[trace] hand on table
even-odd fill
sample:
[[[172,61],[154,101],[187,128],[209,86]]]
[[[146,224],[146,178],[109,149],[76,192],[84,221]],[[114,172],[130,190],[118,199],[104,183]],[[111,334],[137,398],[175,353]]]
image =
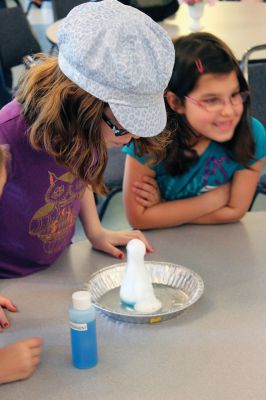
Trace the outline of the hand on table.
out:
[[[142,232],[138,230],[126,231],[116,231],[108,230],[102,227],[93,238],[89,238],[94,248],[105,252],[112,255],[117,258],[122,259],[124,258],[125,254],[119,249],[115,246],[124,246],[132,239],[139,239],[143,241],[145,245],[148,252],[153,252],[153,248],[147,240],[145,236]]]
[[[6,383],[14,381],[26,379],[32,375],[40,361],[41,347],[42,340],[38,337],[34,337],[32,338],[23,340],[15,342],[0,349],[0,383]]]
[[[160,203],[162,201],[161,198],[160,191],[157,183],[155,179],[149,176],[144,176],[142,180],[142,182],[138,181],[134,182],[132,189],[132,190],[136,195],[136,201],[141,205],[144,207],[148,208]]]
[[[2,328],[7,328],[9,327],[9,323],[3,308],[5,308],[9,311],[14,312],[18,311],[17,310],[16,306],[7,298],[2,296],[0,296],[0,333],[2,330]]]

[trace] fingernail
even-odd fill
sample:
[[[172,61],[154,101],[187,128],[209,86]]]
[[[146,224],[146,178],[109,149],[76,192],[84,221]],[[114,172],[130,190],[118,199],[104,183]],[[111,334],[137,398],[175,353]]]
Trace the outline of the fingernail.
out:
[[[6,328],[10,325],[8,323],[4,323],[3,326],[5,328]]]
[[[118,256],[119,259],[122,259],[123,258],[123,254],[121,252]]]

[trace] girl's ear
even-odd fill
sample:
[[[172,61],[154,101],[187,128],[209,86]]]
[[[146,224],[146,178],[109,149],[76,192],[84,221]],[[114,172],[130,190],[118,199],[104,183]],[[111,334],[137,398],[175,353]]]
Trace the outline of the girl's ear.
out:
[[[183,104],[182,104],[180,100],[177,96],[176,94],[171,91],[168,91],[165,96],[168,104],[172,110],[180,114],[184,114],[185,112],[185,108]]]

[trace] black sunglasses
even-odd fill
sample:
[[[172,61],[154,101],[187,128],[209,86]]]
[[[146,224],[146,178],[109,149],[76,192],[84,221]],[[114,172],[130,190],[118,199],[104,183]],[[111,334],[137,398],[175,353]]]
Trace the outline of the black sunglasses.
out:
[[[127,130],[118,128],[104,113],[102,116],[102,117],[106,124],[111,128],[113,132],[117,137],[125,135],[129,133]]]

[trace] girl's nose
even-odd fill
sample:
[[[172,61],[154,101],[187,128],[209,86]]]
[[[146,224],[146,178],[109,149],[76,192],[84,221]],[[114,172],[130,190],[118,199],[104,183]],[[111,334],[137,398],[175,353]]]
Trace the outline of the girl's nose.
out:
[[[230,100],[226,100],[225,99],[223,108],[221,112],[224,115],[231,115],[235,114],[236,110],[236,106],[233,105]]]

